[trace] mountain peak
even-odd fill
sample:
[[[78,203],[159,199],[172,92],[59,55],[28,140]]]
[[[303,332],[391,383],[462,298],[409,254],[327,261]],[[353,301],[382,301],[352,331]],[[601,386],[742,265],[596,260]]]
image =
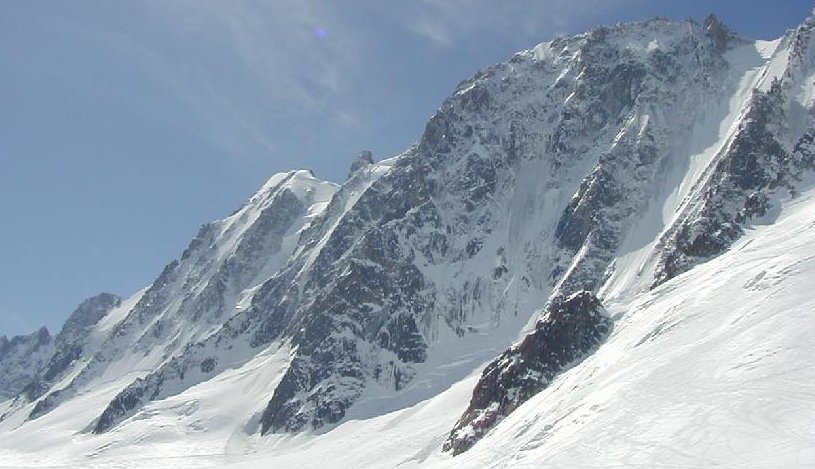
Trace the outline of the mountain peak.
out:
[[[53,341],[50,333],[46,327],[42,327],[31,334],[15,336],[8,340],[5,336],[0,337],[0,401],[13,396],[20,392],[31,380],[39,370],[43,366],[53,350]]]
[[[706,34],[712,39],[719,50],[727,49],[729,41],[735,37],[735,34],[723,23],[717,18],[717,16],[711,13],[705,20],[703,24]]]
[[[374,163],[373,156],[372,152],[368,150],[362,150],[352,164],[350,168],[348,176],[349,178],[355,173],[361,169],[371,165]]]
[[[71,314],[58,335],[64,340],[68,336],[76,334],[95,325],[113,309],[121,303],[122,299],[115,294],[103,292],[88,298],[81,302]]]

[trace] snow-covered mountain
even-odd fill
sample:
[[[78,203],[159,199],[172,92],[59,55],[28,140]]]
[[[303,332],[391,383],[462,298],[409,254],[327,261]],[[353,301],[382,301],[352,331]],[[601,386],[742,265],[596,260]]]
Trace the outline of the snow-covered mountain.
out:
[[[53,340],[46,331],[0,344],[0,459],[0,465],[161,466],[336,465],[342,467],[521,467],[548,464],[758,463],[757,454],[787,466],[815,460],[813,370],[807,336],[815,329],[807,314],[815,303],[805,286],[815,278],[812,249],[815,232],[815,124],[815,15],[777,41],[751,41],[737,35],[712,16],[702,24],[659,19],[606,27],[541,44],[462,82],[429,122],[419,142],[398,156],[378,162],[363,151],[342,185],[319,181],[307,170],[275,175],[232,216],[203,226],[179,259],[168,264],[153,284],[125,300],[104,294],[84,302]],[[756,415],[757,401],[773,409]],[[764,453],[756,453],[758,437],[764,438]]]
[[[24,390],[27,385],[36,377],[37,371],[43,367],[53,350],[52,338],[46,327],[41,329],[29,335],[13,337],[9,339],[5,336],[0,336],[0,399],[8,399],[15,396]]]

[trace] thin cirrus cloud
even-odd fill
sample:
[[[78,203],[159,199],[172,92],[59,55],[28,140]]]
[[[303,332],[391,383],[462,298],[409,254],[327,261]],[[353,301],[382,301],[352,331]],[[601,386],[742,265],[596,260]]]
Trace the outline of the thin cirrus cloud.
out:
[[[330,22],[330,13],[308,1],[289,1],[283,6],[276,2],[245,1],[239,2],[177,1],[163,3],[159,11],[146,11],[162,33],[161,38],[144,38],[132,47],[145,59],[144,68],[190,109],[189,115],[195,116],[200,132],[215,140],[233,154],[246,155],[281,151],[273,130],[318,116],[339,125],[353,124],[354,120],[349,111],[332,107],[331,103],[342,90],[342,74],[356,59],[347,34],[335,34],[325,24]]]
[[[412,63],[422,62],[421,44],[429,40],[436,47],[450,51],[473,40],[476,35],[487,35],[496,43],[531,45],[529,37],[544,39],[551,36],[551,31],[567,30],[575,17],[621,5],[625,0],[608,1],[582,0],[519,1],[497,6],[492,0],[427,0],[386,3],[364,0],[348,4],[305,0],[271,1],[172,0],[132,4],[133,18],[113,28],[103,21],[92,24],[78,15],[72,19],[74,28],[90,42],[107,49],[108,56],[116,57],[143,82],[150,82],[160,98],[150,97],[160,105],[177,107],[169,112],[156,112],[151,118],[166,119],[169,126],[180,127],[221,148],[223,153],[246,159],[296,153],[326,152],[313,134],[325,135],[321,140],[364,138],[381,114],[374,115],[373,102],[398,108],[403,107],[401,89],[388,90],[385,84],[400,81],[392,76],[401,65],[396,60]],[[132,90],[113,82],[107,84],[112,91],[132,94]],[[372,43],[388,46],[376,49]],[[445,67],[443,61],[431,65]],[[413,55],[399,56],[410,50]]]
[[[224,154],[248,158],[283,152],[294,135],[317,117],[330,129],[338,131],[357,124],[352,110],[333,105],[346,87],[344,78],[357,61],[353,30],[344,31],[345,24],[335,21],[329,8],[304,0],[282,2],[197,0],[131,3],[127,15],[111,10],[96,11],[94,16],[71,12],[38,21],[44,29],[56,30],[72,44],[81,44],[97,62],[86,66],[49,66],[62,82],[93,89],[92,94],[99,96],[115,96],[130,108],[142,107],[150,119],[165,120],[164,125],[185,129],[221,147]]]
[[[435,46],[450,49],[480,34],[488,34],[498,42],[523,43],[529,37],[548,37],[547,31],[566,31],[575,18],[618,6],[626,0],[609,1],[583,0],[517,1],[497,7],[492,0],[427,0],[383,4],[370,0],[346,4],[305,0],[273,1],[248,0],[229,2],[214,0],[172,0],[167,2],[143,4],[145,28],[156,34],[133,34],[103,31],[112,47],[119,47],[174,100],[186,108],[193,121],[185,123],[203,137],[222,147],[228,154],[247,157],[299,151],[293,140],[306,138],[316,129],[332,138],[370,124],[370,109],[360,107],[358,94],[370,92],[360,80],[387,82],[386,60],[371,53],[369,41],[389,43],[397,54],[401,49],[399,41],[430,40]]]
[[[428,15],[415,20],[408,25],[409,29],[419,35],[427,38],[437,45],[447,47],[452,46],[453,42],[449,28],[447,24],[437,18]]]
[[[634,0],[571,0],[521,1],[498,3],[491,0],[421,0],[416,6],[412,19],[408,22],[407,27],[417,34],[426,37],[438,46],[451,47],[475,34],[486,34],[510,41],[516,41],[537,35],[549,36],[553,33],[561,34],[574,29],[574,25],[634,2]]]

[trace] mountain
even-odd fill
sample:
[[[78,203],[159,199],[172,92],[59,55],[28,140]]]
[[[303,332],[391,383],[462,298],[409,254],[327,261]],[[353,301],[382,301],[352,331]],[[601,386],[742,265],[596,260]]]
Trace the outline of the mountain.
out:
[[[36,371],[44,366],[47,359],[53,349],[52,338],[48,330],[44,327],[36,332],[29,335],[11,337],[10,341],[6,336],[0,336],[0,399],[8,399],[20,393],[31,381],[36,375]]]
[[[42,395],[60,377],[85,355],[85,349],[90,346],[91,336],[99,323],[112,309],[121,304],[121,297],[108,293],[101,293],[82,302],[69,316],[59,333],[54,338],[45,327],[28,336],[18,336],[10,340],[0,336],[0,360],[2,377],[0,381],[2,388],[0,397],[5,399],[22,396],[31,401]]]
[[[810,418],[812,359],[807,353],[807,308],[814,306],[804,287],[815,273],[810,247],[815,191],[813,15],[777,41],[753,41],[740,37],[712,15],[703,24],[659,19],[606,27],[540,44],[461,83],[431,119],[418,142],[399,155],[376,163],[369,151],[360,153],[343,185],[318,180],[308,170],[277,174],[231,216],[203,226],[179,259],[168,264],[150,286],[125,300],[105,294],[83,303],[59,334],[0,341],[0,387],[10,399],[0,405],[0,464],[73,465],[132,463],[136,465],[278,465],[520,467],[545,460],[562,464],[732,463],[757,461],[750,444],[762,435],[768,460],[799,463],[815,456]],[[774,418],[754,412],[755,401],[771,405]],[[704,459],[699,443],[721,443]]]

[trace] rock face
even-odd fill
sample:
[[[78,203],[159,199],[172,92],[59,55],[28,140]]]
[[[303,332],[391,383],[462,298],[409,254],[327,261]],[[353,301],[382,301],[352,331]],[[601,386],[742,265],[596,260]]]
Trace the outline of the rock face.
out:
[[[83,351],[95,326],[115,307],[121,303],[121,299],[114,294],[102,293],[85,300],[73,311],[59,333],[53,338],[44,327],[32,335],[15,337],[9,341],[4,336],[0,340],[0,398],[8,398],[20,395],[28,401],[33,402],[45,393],[53,383],[63,376],[72,365],[83,356]]]
[[[729,145],[717,156],[710,174],[702,183],[702,196],[695,204],[689,205],[679,221],[668,231],[660,242],[662,251],[653,286],[658,285],[723,252],[742,235],[752,219],[764,217],[777,202],[773,201],[783,194],[794,195],[803,175],[815,168],[812,145],[815,123],[811,110],[798,109],[801,105],[796,101],[805,70],[811,66],[811,60],[806,57],[813,49],[813,30],[815,18],[811,17],[787,40],[792,41],[790,59],[782,76],[776,77],[766,89],[754,89],[746,113]],[[792,132],[788,124],[788,115],[808,112],[803,128]],[[709,30],[719,30],[723,27],[716,21],[710,21]]]
[[[43,366],[38,368],[36,373],[22,391],[21,396],[28,402],[37,402],[31,413],[31,418],[35,418],[50,409],[51,401],[47,399],[36,401],[42,396],[57,382],[67,374],[75,364],[89,357],[88,347],[95,327],[110,311],[121,304],[121,298],[116,295],[108,293],[101,293],[82,302],[70,316],[53,341],[53,352]]]
[[[713,41],[716,47],[721,50],[726,49],[731,42],[738,39],[738,36],[733,33],[722,23],[719,20],[716,16],[711,14],[705,20],[703,26],[708,35]]]
[[[580,291],[566,298],[555,298],[546,308],[542,318],[536,323],[535,330],[487,366],[475,388],[468,408],[456,424],[444,446],[445,451],[452,450],[454,455],[466,451],[488,430],[524,402],[548,386],[554,376],[591,352],[609,335],[613,324],[598,298],[588,291]]]
[[[36,375],[37,371],[43,367],[53,349],[53,339],[47,329],[43,327],[36,332],[29,335],[12,337],[9,341],[5,336],[0,336],[0,401],[16,396],[27,386]]]
[[[739,237],[752,218],[765,216],[779,190],[793,194],[804,173],[812,171],[812,118],[808,117],[801,137],[789,132],[785,118],[795,104],[791,90],[798,90],[802,69],[810,65],[795,57],[804,57],[811,41],[811,18],[796,31],[793,58],[787,65],[785,73],[763,89],[755,89],[737,131],[715,160],[702,182],[702,188],[678,220],[671,225],[657,244],[660,259],[655,269],[653,287],[724,251]],[[649,167],[659,156],[659,148],[653,144],[665,141],[662,129],[643,128],[633,150],[622,147],[622,152],[605,154],[564,211],[555,231],[555,241],[560,248],[552,278],[560,278],[550,303],[550,308],[578,289],[596,290],[604,279],[625,231],[626,215],[643,211],[649,193],[646,182],[657,176]],[[537,350],[529,344],[547,343],[545,319],[525,339],[488,365],[475,389],[470,405],[451,433],[443,448],[458,454],[468,449],[499,420],[532,395],[545,387],[562,366],[552,366],[539,357],[530,359],[522,350]],[[715,65],[717,55],[742,42],[713,16],[703,24],[711,63]],[[589,337],[572,337],[566,348],[574,351],[573,360],[596,346],[610,328],[610,324],[603,320]],[[646,102],[647,91],[639,94],[638,103]],[[791,138],[798,139],[792,149],[785,143]],[[626,154],[640,155],[633,164]],[[648,73],[659,76],[660,67]],[[558,364],[564,363],[552,355]]]
[[[656,174],[670,155],[660,144],[680,132],[695,106],[717,94],[727,66],[721,51],[703,28],[659,21],[610,29],[601,28],[581,36],[546,44],[484,71],[464,83],[429,122],[422,139],[370,184],[330,235],[307,276],[303,296],[291,315],[297,354],[260,419],[263,433],[316,428],[339,421],[373,380],[399,391],[415,374],[412,364],[422,362],[435,344],[433,336],[441,325],[464,335],[490,311],[487,321],[494,324],[532,314],[528,299],[563,295],[598,288],[622,238],[647,205]],[[666,42],[655,51],[631,48],[629,39],[633,31],[668,31]],[[678,116],[653,119],[653,109],[668,102]],[[450,278],[435,274],[447,270],[461,272]],[[682,66],[692,59],[694,67]]]
[[[121,339],[137,340],[137,344],[147,343],[145,338],[124,331],[125,326],[136,329],[139,324],[149,324],[152,317],[150,341],[161,343],[171,329],[177,335],[191,332],[184,328],[191,321],[211,325],[197,337],[193,335],[184,342],[175,341],[170,344],[179,348],[143,378],[138,378],[118,394],[101,413],[93,428],[96,433],[104,432],[148,402],[171,395],[179,389],[205,380],[231,366],[241,364],[278,335],[262,328],[260,315],[255,311],[233,314],[241,293],[248,288],[256,288],[267,276],[276,273],[297,247],[299,235],[315,207],[325,203],[335,190],[335,185],[314,179],[312,173],[300,171],[274,176],[257,195],[228,219],[204,226],[179,261],[170,265],[136,305],[117,333]],[[180,293],[185,299],[176,310],[168,308]],[[232,359],[221,358],[227,352]]]
[[[348,178],[352,177],[355,173],[361,169],[373,164],[374,163],[373,156],[372,152],[367,150],[363,150],[358,156],[356,160],[352,164],[350,168]]]

